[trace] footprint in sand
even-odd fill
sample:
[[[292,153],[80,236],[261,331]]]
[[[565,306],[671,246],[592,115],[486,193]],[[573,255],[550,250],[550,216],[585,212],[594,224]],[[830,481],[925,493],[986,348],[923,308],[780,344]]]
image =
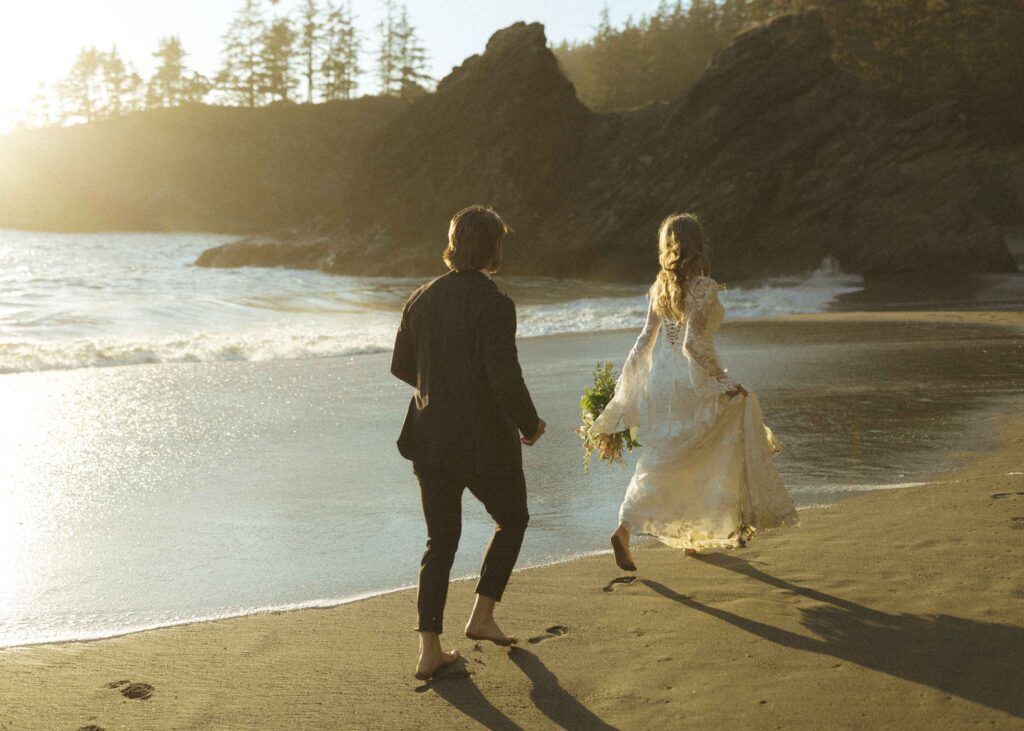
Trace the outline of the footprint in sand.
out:
[[[616,585],[622,584],[627,585],[634,583],[638,580],[636,576],[622,576],[611,580],[602,590],[605,592],[611,592],[615,590]]]
[[[568,632],[568,628],[562,625],[553,625],[544,631],[548,634],[535,636],[528,639],[529,644],[538,644],[541,642],[561,636]]]
[[[154,689],[152,685],[145,683],[134,683],[126,679],[109,682],[106,687],[110,689],[120,689],[121,694],[127,699],[144,700],[148,699],[153,695]]]
[[[1016,516],[1011,518],[1012,528],[1016,529],[1020,529],[1024,530],[1024,516]]]
[[[127,698],[131,699],[144,700],[148,699],[153,695],[154,689],[152,685],[145,683],[132,683],[121,689],[121,694]]]
[[[90,725],[83,726],[78,728],[77,731],[106,731],[103,727],[96,725]]]
[[[1024,492],[1005,492],[1003,493],[998,493],[990,495],[994,499],[1003,499],[1020,496],[1024,496]]]

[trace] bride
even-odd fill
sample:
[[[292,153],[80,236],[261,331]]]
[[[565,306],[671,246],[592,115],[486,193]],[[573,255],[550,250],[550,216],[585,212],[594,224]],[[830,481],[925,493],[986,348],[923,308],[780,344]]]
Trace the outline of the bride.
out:
[[[659,230],[659,259],[661,270],[649,293],[647,321],[625,363],[613,398],[589,430],[591,434],[610,434],[637,428],[644,447],[620,509],[619,525],[611,537],[616,562],[622,570],[636,571],[630,551],[630,534],[645,534],[690,553],[713,547],[741,547],[758,531],[797,522],[796,510],[771,460],[782,449],[764,422],[757,396],[729,378],[715,351],[713,339],[725,315],[717,294],[723,287],[709,277],[710,263],[704,252],[704,235],[696,216],[684,213],[665,218]]]

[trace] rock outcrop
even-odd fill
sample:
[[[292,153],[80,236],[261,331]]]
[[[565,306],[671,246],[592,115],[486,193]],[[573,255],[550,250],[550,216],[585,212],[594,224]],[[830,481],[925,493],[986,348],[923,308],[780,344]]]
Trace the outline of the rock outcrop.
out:
[[[587,236],[617,261],[617,266],[633,272],[644,257],[630,256],[612,242],[626,243],[629,250],[651,249],[652,232],[661,215],[680,209],[697,211],[706,223],[714,248],[716,266],[735,276],[806,269],[833,255],[846,270],[865,273],[959,269],[974,271],[1010,270],[1014,267],[998,225],[1024,216],[1019,198],[1015,210],[994,211],[990,188],[1005,189],[1002,170],[983,163],[984,153],[954,106],[942,106],[911,117],[900,117],[832,62],[829,36],[819,13],[786,16],[741,36],[721,54],[686,96],[642,120],[609,118],[590,155],[592,166],[579,187],[573,209],[584,212],[579,222],[593,222]]]
[[[206,252],[197,263],[204,266],[273,265],[301,265],[348,273],[428,272],[437,269],[451,214],[470,203],[483,202],[498,208],[521,234],[515,238],[537,259],[528,267],[534,272],[559,259],[558,246],[551,250],[539,236],[552,221],[570,217],[569,205],[593,115],[577,100],[572,84],[565,78],[547,45],[542,25],[518,23],[493,35],[482,55],[471,57],[438,84],[437,92],[421,97],[377,136],[352,164],[359,172],[322,219],[304,229],[269,238],[256,237]]]
[[[517,230],[505,270],[510,273],[609,278],[647,278],[656,269],[655,232],[661,218],[677,210],[695,211],[704,219],[713,247],[716,272],[729,277],[792,272],[816,267],[826,255],[835,257],[845,269],[866,274],[934,270],[1003,271],[1016,269],[999,226],[1024,222],[1024,205],[1005,174],[977,142],[954,104],[911,116],[901,116],[832,62],[830,37],[820,14],[813,11],[783,17],[743,34],[721,52],[696,85],[679,100],[626,113],[594,115],[581,105],[548,49],[541,25],[517,24],[495,34],[482,55],[472,57],[378,133],[357,162],[350,186],[320,220],[285,237],[257,238],[207,251],[196,263],[207,266],[297,266],[360,274],[437,272],[449,215],[474,201],[494,205]]]

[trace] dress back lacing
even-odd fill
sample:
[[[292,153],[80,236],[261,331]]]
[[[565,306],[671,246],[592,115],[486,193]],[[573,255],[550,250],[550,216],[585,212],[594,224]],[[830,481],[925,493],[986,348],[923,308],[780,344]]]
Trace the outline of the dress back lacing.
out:
[[[685,333],[685,323],[669,320],[663,318],[663,325],[668,342],[674,350],[679,350],[683,342],[683,338]]]

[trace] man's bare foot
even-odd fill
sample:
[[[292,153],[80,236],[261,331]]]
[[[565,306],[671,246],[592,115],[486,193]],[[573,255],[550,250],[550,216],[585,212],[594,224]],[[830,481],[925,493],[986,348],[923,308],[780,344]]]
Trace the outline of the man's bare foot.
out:
[[[477,593],[473,611],[465,629],[465,634],[467,638],[479,641],[488,641],[500,646],[508,646],[516,644],[519,640],[514,636],[506,635],[495,622],[493,614],[496,603],[495,599]]]
[[[416,670],[415,677],[420,680],[425,680],[431,678],[436,673],[445,667],[455,662],[460,658],[460,654],[458,650],[452,650],[450,651],[442,651],[437,655],[430,654],[429,656],[421,654]]]
[[[616,563],[619,568],[625,571],[636,572],[637,568],[632,558],[630,550],[630,534],[628,530],[620,524],[610,539]]]
[[[479,641],[488,641],[500,646],[508,646],[517,644],[518,637],[506,635],[492,618],[488,621],[480,621],[476,622],[471,618],[465,629],[465,634],[467,638]]]
[[[455,662],[460,658],[460,654],[457,650],[445,651],[441,649],[439,634],[432,632],[420,632],[420,654],[415,675],[416,679],[427,680],[443,668]]]

